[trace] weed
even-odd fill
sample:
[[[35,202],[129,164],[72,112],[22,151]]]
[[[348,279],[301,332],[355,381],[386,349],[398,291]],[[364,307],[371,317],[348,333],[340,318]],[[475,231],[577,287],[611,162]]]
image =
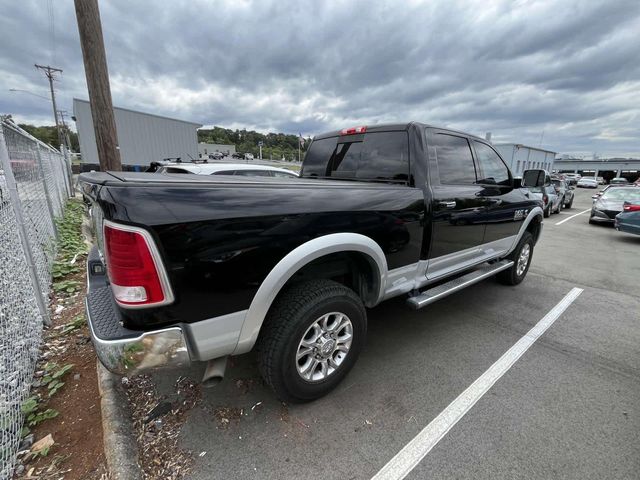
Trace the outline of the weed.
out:
[[[81,282],[73,280],[61,280],[63,281],[54,282],[53,287],[56,292],[60,292],[73,293],[79,291],[81,287]]]
[[[74,331],[82,327],[86,323],[84,315],[80,314],[75,317],[72,321],[64,325],[61,331],[61,335],[64,335]]]

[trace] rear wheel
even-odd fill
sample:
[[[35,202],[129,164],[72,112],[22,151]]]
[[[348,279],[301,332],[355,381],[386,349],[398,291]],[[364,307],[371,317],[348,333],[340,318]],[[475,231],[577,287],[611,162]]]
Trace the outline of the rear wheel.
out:
[[[573,200],[573,196],[570,201],[566,206],[567,209],[571,209],[572,208]]]
[[[514,265],[508,269],[497,274],[498,281],[506,285],[518,285],[525,277],[528,271],[532,259],[534,244],[532,233],[526,231],[512,254],[507,258],[514,261]]]
[[[314,280],[293,285],[281,294],[273,306],[263,326],[257,345],[259,368],[266,382],[275,392],[280,399],[289,402],[305,402],[317,399],[333,390],[343,379],[356,362],[365,340],[367,324],[364,306],[360,298],[350,289],[336,282],[328,280]]]
[[[550,210],[551,208],[550,203],[545,209],[543,212],[544,219],[550,217]]]

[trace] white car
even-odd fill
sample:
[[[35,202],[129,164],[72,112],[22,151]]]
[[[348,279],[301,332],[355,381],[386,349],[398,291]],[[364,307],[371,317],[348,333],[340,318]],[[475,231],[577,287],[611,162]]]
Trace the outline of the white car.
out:
[[[592,177],[583,177],[578,181],[577,186],[581,188],[598,188],[598,182],[596,178]]]
[[[287,169],[257,164],[216,163],[172,163],[158,167],[155,173],[168,174],[175,174],[221,175],[252,176],[283,177],[287,178],[298,177],[297,173]]]

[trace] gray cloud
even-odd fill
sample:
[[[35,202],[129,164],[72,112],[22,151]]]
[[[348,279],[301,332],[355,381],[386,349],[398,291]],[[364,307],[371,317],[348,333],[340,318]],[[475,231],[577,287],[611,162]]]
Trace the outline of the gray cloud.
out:
[[[601,1],[443,1],[374,2],[361,0],[301,3],[296,1],[164,2],[115,0],[100,4],[115,105],[217,125],[311,134],[355,124],[416,120],[463,129],[478,134],[492,130],[495,141],[512,141],[537,145],[544,136],[543,146],[565,153],[640,156],[640,51],[636,34],[640,29],[640,4],[637,0]],[[87,98],[80,47],[72,2],[55,2],[55,44],[51,42],[46,2],[37,0],[4,4],[0,24],[0,112],[39,123],[50,117],[50,104],[29,94],[7,92],[11,87],[47,94],[44,76],[33,68],[34,62],[52,62],[65,70],[58,88],[62,108],[70,109],[72,97]]]

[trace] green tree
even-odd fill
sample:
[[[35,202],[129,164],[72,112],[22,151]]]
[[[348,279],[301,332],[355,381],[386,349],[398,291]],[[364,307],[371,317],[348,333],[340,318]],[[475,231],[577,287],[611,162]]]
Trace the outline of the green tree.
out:
[[[51,145],[55,148],[59,147],[57,131],[55,126],[36,126],[29,124],[19,124],[19,127],[23,129],[38,139],[47,144]],[[79,145],[77,133],[74,132],[67,128],[71,144],[71,150],[77,152],[79,151]],[[63,127],[63,135],[65,131]]]
[[[251,153],[257,157],[259,153],[259,149],[258,142],[263,141],[263,158],[269,158],[271,155],[274,159],[278,159],[283,156],[289,160],[298,156],[298,145],[299,139],[298,135],[281,133],[271,133],[263,134],[255,131],[226,129],[215,126],[211,129],[202,129],[198,130],[198,141],[205,143],[232,144],[236,146],[236,151],[244,153]],[[307,139],[302,149],[303,154],[311,140]]]

